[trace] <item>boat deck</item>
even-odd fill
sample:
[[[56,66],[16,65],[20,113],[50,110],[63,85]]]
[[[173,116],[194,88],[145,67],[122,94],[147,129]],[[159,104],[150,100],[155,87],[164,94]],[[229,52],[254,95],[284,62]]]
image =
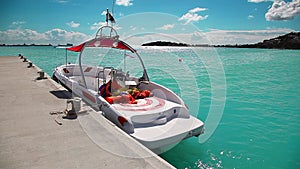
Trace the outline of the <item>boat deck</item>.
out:
[[[70,96],[66,90],[49,79],[36,80],[38,68],[27,68],[27,64],[22,62],[18,57],[0,57],[0,105],[1,109],[0,118],[0,168],[115,168],[174,168],[158,156],[150,152],[135,140],[127,135],[103,117],[87,107],[82,107],[88,110],[85,114],[79,115],[76,120],[58,119],[63,125],[58,125],[54,120],[56,116],[48,114],[54,111],[63,111],[66,107],[66,99]],[[83,123],[90,124],[83,128]]]
[[[154,125],[166,123],[168,118],[169,119],[173,117],[171,116],[177,116],[177,115],[180,110],[182,106],[176,103],[166,100],[153,96],[154,97],[149,97],[142,99],[137,99],[137,104],[112,104],[113,107],[117,110],[121,112],[134,123],[136,127],[140,125],[136,125],[140,123],[142,127],[148,124]]]

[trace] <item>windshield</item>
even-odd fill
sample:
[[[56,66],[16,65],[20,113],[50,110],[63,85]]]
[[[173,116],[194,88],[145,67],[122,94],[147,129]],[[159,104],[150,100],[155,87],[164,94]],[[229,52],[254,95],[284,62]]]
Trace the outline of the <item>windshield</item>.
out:
[[[129,70],[130,76],[138,77],[142,77],[143,73],[143,68],[137,55],[127,50],[122,50],[113,48],[93,47],[85,47],[81,54],[81,61],[82,65],[86,65],[102,67],[112,67],[115,69],[122,70],[126,74]]]

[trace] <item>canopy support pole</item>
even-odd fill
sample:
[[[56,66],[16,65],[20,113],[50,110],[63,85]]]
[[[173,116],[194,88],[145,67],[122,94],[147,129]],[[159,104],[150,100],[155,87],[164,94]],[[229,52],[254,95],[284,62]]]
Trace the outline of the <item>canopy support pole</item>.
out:
[[[124,72],[126,72],[126,50],[124,50]]]
[[[66,51],[65,53],[66,63],[66,67],[67,65],[67,48],[64,50]]]
[[[80,52],[79,59],[79,67],[82,77],[82,79],[84,83],[84,86],[87,90],[87,85],[84,74],[82,67],[82,61],[81,63],[82,57],[82,52]],[[85,46],[84,44],[83,48],[83,50]]]

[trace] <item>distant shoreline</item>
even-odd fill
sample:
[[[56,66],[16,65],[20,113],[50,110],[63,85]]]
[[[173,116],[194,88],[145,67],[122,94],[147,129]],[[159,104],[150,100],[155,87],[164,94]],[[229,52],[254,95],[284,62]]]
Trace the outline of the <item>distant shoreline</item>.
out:
[[[0,47],[23,47],[38,46],[45,46],[60,47],[69,47],[73,46],[73,44],[69,43],[68,43],[64,45],[59,45],[61,44],[56,45],[48,44],[27,44],[23,43],[25,44],[0,44]]]
[[[184,43],[171,42],[159,41],[142,44],[142,46],[160,46],[189,47],[217,47],[236,48],[252,48],[271,49],[300,49],[300,32],[291,32],[291,33],[281,36],[267,40],[254,44],[244,44],[238,45],[240,44],[232,45],[217,45],[201,44],[197,44],[193,45]]]
[[[0,47],[23,47],[38,46],[53,46],[51,44],[47,45],[34,45],[20,44],[0,44]]]

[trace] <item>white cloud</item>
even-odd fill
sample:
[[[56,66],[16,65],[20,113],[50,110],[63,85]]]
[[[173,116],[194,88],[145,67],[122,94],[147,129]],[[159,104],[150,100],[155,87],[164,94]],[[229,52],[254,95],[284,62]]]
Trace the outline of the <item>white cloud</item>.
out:
[[[68,23],[66,23],[66,24],[71,27],[74,28],[76,28],[80,26],[80,24],[78,23],[74,23],[76,22],[72,21]]]
[[[247,19],[248,18],[249,19],[253,19],[255,17],[252,15],[248,15]]]
[[[101,12],[101,15],[106,15],[107,11],[105,10]]]
[[[180,21],[187,21],[183,24],[185,25],[195,21],[195,22],[200,20],[204,20],[208,18],[208,15],[202,16],[196,13],[199,12],[204,11],[209,9],[205,8],[195,7],[197,8],[194,8],[190,10],[189,11],[189,12],[185,14],[177,20]]]
[[[64,3],[68,3],[70,1],[66,0],[56,0],[56,2],[64,4]]]
[[[44,32],[45,33],[40,33],[34,30],[28,29],[23,29],[17,28],[19,29],[12,29],[4,31],[0,31],[0,43],[5,44],[24,44],[22,43],[30,44],[34,43],[35,44],[58,44],[71,43],[78,44],[82,42],[91,38],[91,37],[83,33],[71,31],[69,33],[68,31],[57,28]]]
[[[286,34],[291,32],[295,30],[283,28],[280,29],[276,29],[256,30],[223,30],[213,29],[208,32],[204,32],[203,35],[207,37],[211,42],[211,44],[248,44],[260,42],[264,40],[276,37],[280,35]]]
[[[97,23],[93,23],[93,25],[89,28],[92,30],[96,30],[100,28],[100,27],[105,25],[108,23],[104,22],[99,22]]]
[[[27,23],[24,21],[16,21],[12,22],[12,25],[21,25]]]
[[[156,29],[160,30],[169,30],[173,28],[174,28],[175,24],[165,24],[167,25],[163,25],[163,26]]]
[[[274,1],[271,7],[265,15],[266,20],[270,21],[273,20],[289,20],[293,19],[296,15],[300,14],[300,0],[293,0],[290,2],[286,2],[282,0],[274,0]]]
[[[195,13],[208,10],[207,8],[203,8],[197,7],[188,11],[190,12],[188,13]]]
[[[274,0],[248,0],[248,2],[258,3],[263,2],[272,1]]]
[[[17,28],[19,29],[10,29],[6,31],[0,31],[0,39],[1,43],[12,42],[10,41],[15,41],[18,43],[24,43],[24,41],[37,41],[41,39],[48,40],[45,34],[38,33],[38,32],[33,30],[27,29],[22,30],[24,29]]]
[[[184,14],[180,19],[179,17],[179,21],[186,20],[185,25],[191,23],[189,22],[195,21],[204,20],[208,18],[208,15],[203,16],[193,13],[188,13]]]
[[[116,5],[123,6],[129,6],[133,5],[132,1],[134,0],[116,0]]]

